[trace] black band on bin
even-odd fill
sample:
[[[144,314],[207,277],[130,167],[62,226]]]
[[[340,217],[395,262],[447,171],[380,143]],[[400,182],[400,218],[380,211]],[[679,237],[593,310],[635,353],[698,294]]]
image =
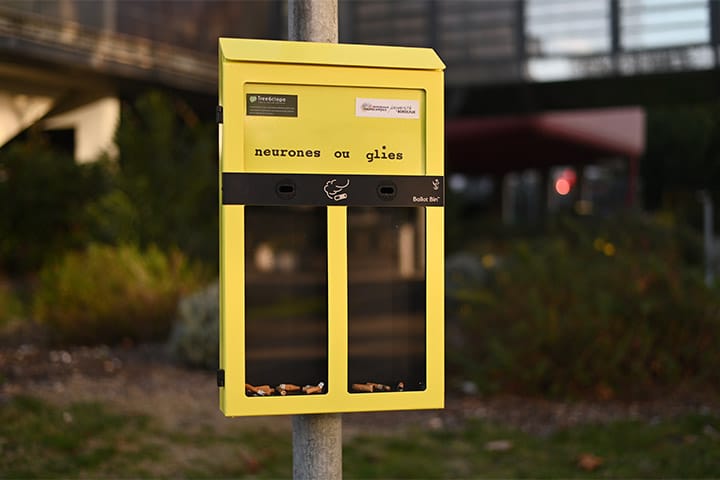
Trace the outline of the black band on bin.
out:
[[[364,175],[324,174],[280,174],[225,172],[222,175],[222,205],[253,205],[282,206],[286,205],[309,206],[330,206],[334,205],[351,206],[425,207],[444,206],[444,176]]]

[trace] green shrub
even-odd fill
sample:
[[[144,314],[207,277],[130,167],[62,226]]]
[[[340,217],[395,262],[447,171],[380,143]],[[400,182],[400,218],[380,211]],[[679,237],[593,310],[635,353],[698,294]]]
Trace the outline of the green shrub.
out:
[[[83,215],[95,240],[109,244],[136,243],[142,246],[157,245],[163,248],[177,247],[194,259],[198,259],[212,266],[217,266],[218,198],[218,161],[216,125],[210,122],[201,122],[185,103],[160,92],[152,91],[142,95],[132,104],[125,104],[116,136],[119,154],[111,179],[111,188],[101,197],[86,206]]]
[[[76,164],[71,153],[62,151],[41,133],[32,131],[25,139],[18,139],[0,150],[0,269],[11,274],[34,273],[49,261],[71,250],[79,250],[94,242],[114,245],[137,244],[143,247],[154,245],[164,248],[177,247],[192,258],[217,266],[218,184],[216,126],[210,121],[201,122],[187,104],[167,94],[152,91],[141,95],[134,103],[124,105],[116,137],[119,154],[117,161],[102,161],[83,165]]]
[[[593,227],[566,220],[552,235],[531,240],[517,240],[504,247],[504,260],[485,288],[456,289],[454,296],[456,309],[449,314],[459,316],[467,340],[451,360],[458,374],[476,381],[482,390],[562,396],[634,397],[657,388],[668,388],[682,381],[696,381],[705,387],[720,388],[720,350],[713,339],[720,338],[720,297],[717,290],[704,287],[699,269],[691,265],[696,259],[690,247],[696,241],[687,234],[645,222],[612,222]]]
[[[216,369],[219,361],[219,290],[218,283],[214,284],[181,300],[178,309],[178,317],[174,324],[168,344],[170,353],[176,360],[191,366]]]
[[[184,256],[178,251],[166,253],[152,247],[143,251],[131,246],[116,247],[92,245],[82,253],[67,253],[58,263],[43,268],[34,304],[34,310],[37,320],[50,326],[61,341],[84,343],[116,343],[125,339],[140,341],[158,339],[167,336],[176,313],[177,303],[180,296],[198,283],[198,272],[189,266]]]
[[[53,150],[42,136],[34,135],[23,141],[18,141],[0,150],[0,268],[9,273],[14,274],[36,271],[48,260],[55,257],[68,249],[82,247],[88,239],[88,231],[79,212],[85,205],[99,197],[106,187],[106,171],[103,163],[77,165],[71,155]]]
[[[0,277],[0,327],[1,327],[21,318],[24,314],[24,306],[11,286],[5,282]]]

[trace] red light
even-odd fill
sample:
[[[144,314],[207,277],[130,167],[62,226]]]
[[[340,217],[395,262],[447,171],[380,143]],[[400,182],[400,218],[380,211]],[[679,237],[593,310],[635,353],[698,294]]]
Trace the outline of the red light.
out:
[[[573,169],[569,168],[567,168],[563,170],[560,177],[568,181],[571,188],[576,183],[577,177],[576,173]]]
[[[577,180],[577,176],[575,171],[571,168],[564,168],[560,173],[555,182],[554,186],[557,193],[562,196],[568,195],[573,188]]]
[[[569,194],[569,193],[571,189],[571,185],[569,181],[565,178],[559,178],[555,183],[555,189],[558,194],[563,196]]]

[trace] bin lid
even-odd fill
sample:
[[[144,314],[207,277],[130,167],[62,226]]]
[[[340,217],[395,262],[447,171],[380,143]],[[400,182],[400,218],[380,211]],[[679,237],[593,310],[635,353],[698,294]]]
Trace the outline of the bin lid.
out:
[[[428,70],[444,70],[445,66],[433,49],[427,48],[387,46],[270,40],[227,38],[219,38],[220,55],[226,60],[244,62],[283,63],[317,65],[348,66]]]

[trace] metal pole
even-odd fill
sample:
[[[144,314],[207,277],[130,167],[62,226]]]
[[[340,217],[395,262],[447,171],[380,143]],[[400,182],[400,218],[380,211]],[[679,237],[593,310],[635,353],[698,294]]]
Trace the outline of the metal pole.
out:
[[[316,414],[314,415],[294,415],[292,419],[293,433],[293,478],[297,480],[333,480],[342,478],[342,414]]]
[[[708,191],[703,190],[698,194],[703,205],[703,224],[704,236],[705,270],[705,283],[709,288],[714,282],[714,266],[715,268],[714,239],[713,210],[713,200]]]
[[[716,0],[708,0],[708,6],[710,18],[710,41],[713,52],[714,66],[717,69],[720,65],[720,6]]]
[[[294,415],[292,420],[293,430],[293,478],[297,480],[309,480],[342,479],[342,416],[338,414],[316,414],[314,415]],[[338,43],[338,8],[337,0],[288,0],[288,40],[333,43]]]
[[[288,40],[334,43],[338,43],[338,7],[337,0],[288,0]]]
[[[611,49],[612,75],[620,75],[620,57],[622,41],[621,40],[621,13],[619,0],[610,0],[610,31]]]

